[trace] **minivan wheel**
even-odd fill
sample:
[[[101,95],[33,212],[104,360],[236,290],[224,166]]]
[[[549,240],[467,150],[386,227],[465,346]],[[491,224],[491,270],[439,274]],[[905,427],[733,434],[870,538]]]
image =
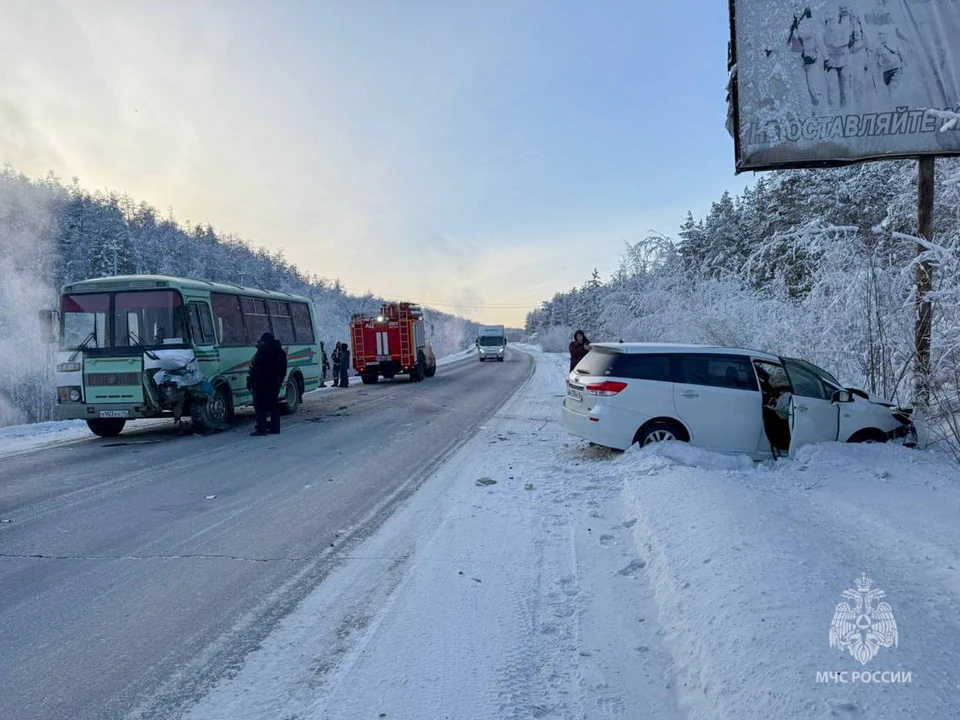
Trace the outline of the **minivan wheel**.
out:
[[[636,436],[635,443],[644,446],[660,442],[675,441],[685,441],[685,434],[677,424],[667,421],[659,421],[651,424],[642,429]]]
[[[851,443],[867,443],[871,444],[880,443],[884,443],[888,441],[888,437],[883,432],[878,429],[865,429],[857,432],[847,441]]]

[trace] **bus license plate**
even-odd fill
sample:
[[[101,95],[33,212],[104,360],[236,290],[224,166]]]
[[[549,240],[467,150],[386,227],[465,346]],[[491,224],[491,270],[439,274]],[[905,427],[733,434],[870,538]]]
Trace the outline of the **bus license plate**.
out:
[[[572,399],[576,400],[578,402],[582,402],[583,398],[581,390],[570,387],[568,387],[567,392],[567,396]]]
[[[104,410],[99,412],[99,418],[128,418],[130,414],[130,410]]]

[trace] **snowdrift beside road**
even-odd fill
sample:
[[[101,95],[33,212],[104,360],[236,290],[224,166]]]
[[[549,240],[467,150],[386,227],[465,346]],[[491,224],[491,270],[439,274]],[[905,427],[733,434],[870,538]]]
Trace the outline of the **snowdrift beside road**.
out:
[[[898,447],[826,444],[804,448],[796,459],[755,466],[679,444],[628,453],[615,463],[610,476],[623,480],[625,511],[638,518],[633,537],[648,563],[647,576],[657,600],[665,641],[676,663],[680,703],[690,718],[820,718],[854,716],[876,718],[953,718],[960,714],[958,671],[960,664],[960,490],[955,469],[934,456]],[[884,648],[865,666],[846,651],[829,647],[828,634],[835,607],[863,572],[885,593],[899,627],[899,647]],[[911,673],[910,684],[817,683],[817,672]]]
[[[0,458],[45,447],[51,445],[69,442],[91,437],[91,433],[83,420],[73,420],[71,421],[53,421],[22,425],[8,426],[0,428]]]

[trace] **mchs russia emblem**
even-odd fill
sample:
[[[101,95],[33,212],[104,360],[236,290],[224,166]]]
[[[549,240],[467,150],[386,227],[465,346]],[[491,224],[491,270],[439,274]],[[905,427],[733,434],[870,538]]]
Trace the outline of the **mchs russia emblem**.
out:
[[[848,650],[853,657],[864,665],[874,658],[881,648],[897,647],[898,643],[898,629],[890,604],[882,600],[885,596],[885,592],[877,588],[872,588],[873,581],[864,573],[855,582],[855,587],[843,591],[843,597],[847,599],[837,605],[829,630],[829,646]]]

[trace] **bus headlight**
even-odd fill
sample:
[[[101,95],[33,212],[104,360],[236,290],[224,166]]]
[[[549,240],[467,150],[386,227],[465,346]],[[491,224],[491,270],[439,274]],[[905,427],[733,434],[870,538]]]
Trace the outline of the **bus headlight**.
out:
[[[79,387],[58,387],[58,398],[61,403],[68,402],[80,402],[82,397],[81,392]]]
[[[81,364],[78,362],[64,362],[58,364],[56,368],[58,372],[79,372],[81,369]]]

